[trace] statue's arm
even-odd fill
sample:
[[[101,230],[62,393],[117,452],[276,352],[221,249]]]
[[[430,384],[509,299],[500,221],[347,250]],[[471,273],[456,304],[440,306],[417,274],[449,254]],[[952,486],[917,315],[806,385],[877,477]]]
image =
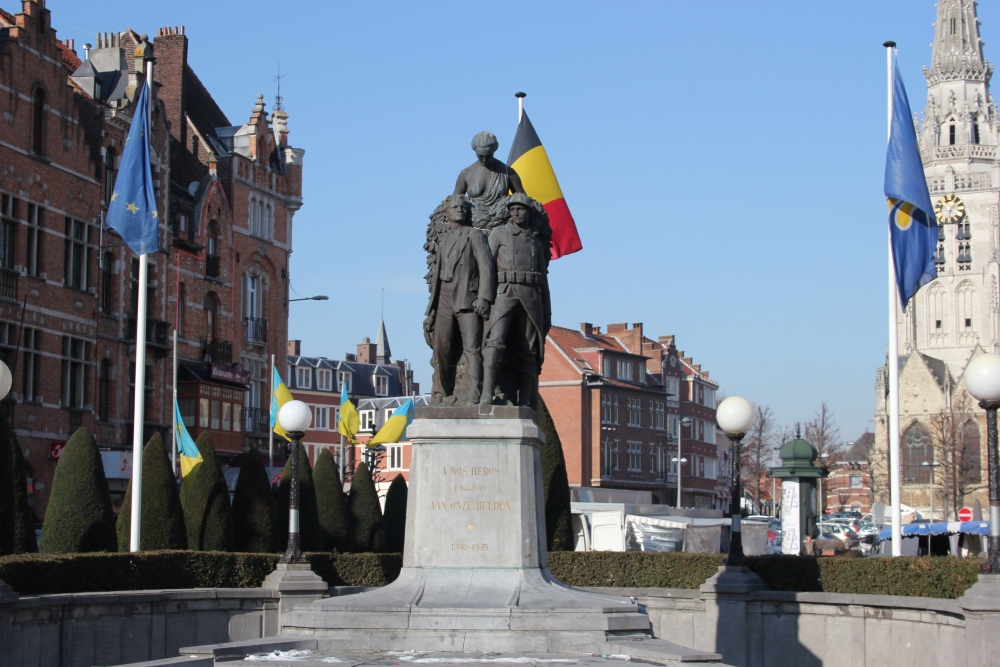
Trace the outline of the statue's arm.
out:
[[[463,169],[458,176],[453,194],[458,195],[463,195],[467,193],[468,189],[466,178],[466,171],[467,170]]]
[[[495,258],[491,248],[493,234],[490,235],[490,243],[487,242],[485,235],[477,232],[472,235],[471,239],[479,270],[479,286],[478,297],[490,303],[495,301],[497,290],[497,272]]]
[[[526,194],[518,174],[512,167],[508,167],[509,178],[511,189],[513,193],[524,193]]]

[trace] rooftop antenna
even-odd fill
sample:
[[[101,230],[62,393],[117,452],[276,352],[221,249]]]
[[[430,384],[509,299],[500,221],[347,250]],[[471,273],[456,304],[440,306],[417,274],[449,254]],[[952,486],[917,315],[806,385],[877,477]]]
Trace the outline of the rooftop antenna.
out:
[[[277,83],[277,94],[274,99],[275,99],[275,110],[283,110],[282,100],[283,99],[280,93],[280,80],[287,75],[280,75],[280,60],[278,66],[278,73],[274,79]]]
[[[385,287],[381,288],[381,310],[380,317],[384,322],[384,288]]]

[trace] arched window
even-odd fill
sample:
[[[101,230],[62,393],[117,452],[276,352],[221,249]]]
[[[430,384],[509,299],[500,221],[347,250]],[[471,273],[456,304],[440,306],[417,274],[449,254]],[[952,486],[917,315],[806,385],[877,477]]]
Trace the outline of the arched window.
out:
[[[967,483],[976,484],[982,481],[981,449],[980,430],[978,424],[973,420],[969,420],[964,424],[962,432],[962,447],[959,474]]]
[[[205,296],[204,305],[205,326],[204,333],[205,337],[211,340],[217,340],[217,333],[218,301],[213,293],[210,293]]]
[[[98,420],[105,421],[109,420],[110,397],[110,368],[108,359],[103,359],[100,364],[99,375]]]
[[[974,117],[971,124],[971,144],[980,144],[980,136],[979,119]]]
[[[206,229],[206,276],[216,278],[220,277],[220,261],[219,234],[218,225],[215,220],[210,220]]]
[[[249,318],[257,318],[261,317],[262,309],[262,279],[255,273],[249,272],[244,275],[244,296],[243,301],[244,317]]]
[[[930,435],[926,428],[919,422],[915,422],[906,429],[902,439],[902,470],[905,483],[927,484],[930,480],[930,466],[922,466],[923,461],[933,461],[933,447]]]
[[[45,91],[41,88],[36,88],[33,98],[32,121],[32,152],[38,155],[45,155],[45,113],[44,109],[46,100]]]
[[[183,283],[179,283],[178,287],[177,304],[177,319],[176,326],[178,337],[183,337],[184,335],[186,312],[186,285]]]
[[[952,118],[948,124],[948,145],[956,145],[956,132],[957,128],[955,120]]]
[[[933,285],[928,294],[928,323],[930,334],[938,334],[945,333],[945,315],[944,304],[946,293],[945,288],[938,283]]]
[[[115,154],[113,148],[109,147],[105,149],[104,174],[104,203],[106,208],[110,204],[116,177],[115,164]]]
[[[964,282],[957,288],[957,312],[958,316],[957,329],[960,332],[966,332],[973,331],[974,319],[974,311],[975,289],[974,285],[970,282]]]

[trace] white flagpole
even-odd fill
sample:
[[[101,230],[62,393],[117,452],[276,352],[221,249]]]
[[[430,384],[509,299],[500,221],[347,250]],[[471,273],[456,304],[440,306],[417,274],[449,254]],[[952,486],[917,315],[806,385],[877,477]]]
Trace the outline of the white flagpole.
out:
[[[177,392],[178,356],[177,355],[178,333],[174,328],[173,335],[173,381],[172,381],[174,405],[171,406],[172,423],[173,427],[172,434],[172,448],[171,455],[172,471],[175,476],[177,475],[177,428],[176,417],[177,411],[174,406],[176,406],[178,397]],[[183,308],[183,303],[178,306]]]
[[[523,114],[523,100],[525,96],[526,98],[526,93],[522,92],[519,92],[515,94],[518,100],[518,122],[520,122],[522,118]]]
[[[270,385],[271,385],[271,401],[269,404],[269,410],[274,405],[275,399],[274,373],[275,369],[275,355],[271,354],[271,369],[272,369]],[[270,427],[270,418],[269,421],[269,468],[273,468],[274,464],[273,458],[274,446],[274,429]]]
[[[142,463],[145,374],[148,253],[139,256],[139,285],[136,318],[136,365],[134,389],[133,459],[130,537],[130,551],[135,552],[140,550],[140,519],[141,515]],[[152,86],[153,76],[153,65],[150,59],[146,65],[146,80],[144,85]],[[151,118],[152,102],[152,91],[150,87],[150,102],[148,109]]]
[[[888,319],[889,329],[888,364],[889,378],[889,436],[888,449],[890,465],[890,489],[892,557],[901,556],[901,467],[900,463],[898,337],[897,324],[898,293],[891,241],[891,230],[887,229],[889,240],[888,253],[889,315]],[[893,61],[895,42],[888,41],[884,43],[887,55],[888,131],[890,138],[893,110]]]

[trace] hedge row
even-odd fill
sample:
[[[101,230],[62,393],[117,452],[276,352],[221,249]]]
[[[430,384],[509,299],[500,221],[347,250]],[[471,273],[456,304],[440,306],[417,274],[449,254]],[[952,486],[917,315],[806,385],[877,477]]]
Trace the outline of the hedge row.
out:
[[[180,551],[138,552],[140,553],[28,554],[0,557],[0,578],[23,595],[109,591],[193,588],[257,588],[279,560],[279,554]],[[774,590],[929,597],[956,599],[976,582],[982,559],[938,558],[891,558],[763,556],[748,559],[748,563]],[[723,554],[589,552],[551,552],[548,557],[553,577],[571,586],[593,587],[698,589],[725,561]],[[397,578],[403,562],[399,554],[349,554],[307,553],[312,569],[330,585],[381,586]]]

